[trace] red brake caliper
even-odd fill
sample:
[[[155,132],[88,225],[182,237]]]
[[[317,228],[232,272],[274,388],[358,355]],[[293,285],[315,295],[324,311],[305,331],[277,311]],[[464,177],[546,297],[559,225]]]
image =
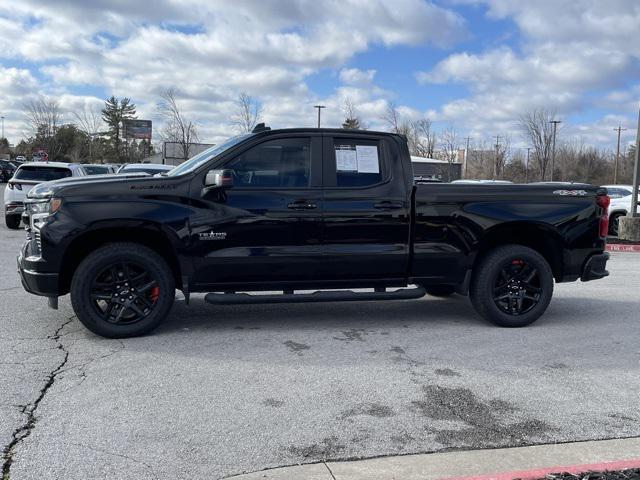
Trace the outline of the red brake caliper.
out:
[[[156,286],[152,288],[150,292],[150,297],[152,301],[155,304],[157,302],[159,295],[160,291],[158,286]]]

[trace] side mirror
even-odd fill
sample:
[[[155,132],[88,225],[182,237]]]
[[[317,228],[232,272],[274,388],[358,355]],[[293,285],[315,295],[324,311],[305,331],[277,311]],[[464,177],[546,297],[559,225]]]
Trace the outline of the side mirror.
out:
[[[219,169],[217,170],[210,170],[206,175],[204,185],[205,189],[220,188],[229,188],[233,186],[234,182],[234,171],[230,169]]]

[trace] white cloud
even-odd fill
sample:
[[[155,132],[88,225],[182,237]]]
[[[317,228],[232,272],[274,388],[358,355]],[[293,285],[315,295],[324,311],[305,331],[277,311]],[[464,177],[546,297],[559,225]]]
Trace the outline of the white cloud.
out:
[[[636,3],[616,0],[603,2],[589,0],[517,2],[502,0],[472,1],[466,3],[486,4],[489,18],[513,20],[520,30],[521,42],[515,47],[503,46],[476,53],[458,52],[450,55],[429,70],[416,72],[416,79],[423,85],[453,83],[464,85],[470,92],[468,96],[449,101],[433,112],[436,119],[456,123],[459,127],[484,133],[485,137],[492,133],[510,133],[517,136],[517,120],[522,113],[535,108],[548,108],[567,118],[592,109],[605,108],[626,115],[638,107],[637,87],[629,86],[630,81],[640,81],[640,42],[632,41],[640,25],[640,9]],[[593,132],[592,141],[598,142],[604,139],[599,122],[606,122],[611,119],[605,117],[594,122],[572,127],[574,132]]]
[[[229,2],[225,0],[163,0],[149,4],[116,0],[51,2],[43,0],[23,0],[18,2],[0,2],[0,26],[12,33],[13,42],[0,44],[0,58],[40,63],[39,71],[50,84],[40,86],[39,92],[66,95],[76,86],[97,86],[109,94],[131,97],[138,105],[139,114],[154,117],[158,94],[167,87],[176,87],[190,116],[197,117],[206,135],[218,137],[228,134],[232,102],[240,91],[246,91],[262,100],[269,118],[277,126],[303,125],[316,97],[305,84],[308,76],[323,69],[341,69],[351,58],[375,45],[393,46],[430,44],[447,46],[466,36],[464,19],[452,11],[423,0],[349,0],[320,2],[312,0],[292,0],[275,2],[260,0]],[[356,89],[348,94],[362,98],[364,112],[387,94],[373,85],[374,72],[343,68],[340,75],[342,84]],[[339,89],[325,100],[337,102],[346,93]]]

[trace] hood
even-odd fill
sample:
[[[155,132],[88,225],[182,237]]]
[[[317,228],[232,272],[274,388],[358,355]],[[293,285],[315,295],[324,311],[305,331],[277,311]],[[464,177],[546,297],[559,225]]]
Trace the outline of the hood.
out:
[[[134,172],[130,174],[112,174],[96,175],[76,177],[69,177],[53,181],[41,183],[32,188],[26,197],[33,199],[38,199],[47,198],[58,195],[64,190],[73,187],[79,187],[84,191],[85,186],[87,193],[97,186],[120,185],[128,183],[132,183],[148,181],[156,181],[163,177],[155,177],[143,172]]]

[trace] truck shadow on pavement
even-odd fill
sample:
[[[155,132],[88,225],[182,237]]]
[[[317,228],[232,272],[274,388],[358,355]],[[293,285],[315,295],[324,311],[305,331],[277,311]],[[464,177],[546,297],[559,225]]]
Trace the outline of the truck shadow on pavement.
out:
[[[169,317],[155,333],[166,333],[187,328],[197,331],[285,328],[292,328],[296,330],[314,329],[321,327],[357,328],[361,325],[373,323],[390,327],[401,327],[405,324],[418,322],[433,327],[456,326],[483,330],[488,328],[502,330],[485,321],[476,314],[467,297],[456,295],[446,299],[429,299],[383,302],[343,302],[296,304],[242,305],[219,306],[205,303],[201,297],[192,298],[190,305],[186,306],[183,300],[177,300]],[[601,324],[603,318],[609,317],[613,311],[633,314],[638,305],[637,301],[625,301],[576,297],[560,297],[553,300],[547,312],[534,324],[525,328],[534,329],[555,326]]]

